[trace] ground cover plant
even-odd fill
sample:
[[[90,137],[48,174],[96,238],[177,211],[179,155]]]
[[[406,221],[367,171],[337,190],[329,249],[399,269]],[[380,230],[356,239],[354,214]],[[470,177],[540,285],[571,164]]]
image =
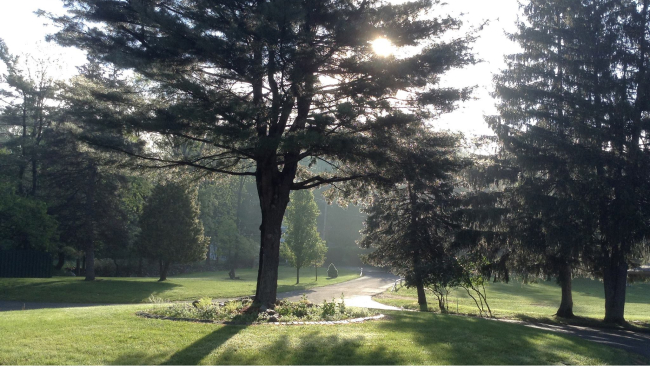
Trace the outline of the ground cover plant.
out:
[[[500,282],[486,284],[488,302],[495,317],[523,318],[535,320],[553,320],[560,303],[561,294],[560,289],[555,281],[543,281],[525,284],[519,279],[514,279],[507,283]],[[604,291],[601,281],[582,278],[573,280],[574,312],[576,316],[598,320],[602,320],[604,316]],[[638,325],[650,326],[650,312],[648,306],[650,302],[650,283],[633,283],[627,289],[625,316],[627,320]],[[398,306],[411,309],[418,309],[417,296],[415,289],[400,288],[397,292],[388,291],[375,297],[376,301],[389,305]],[[458,312],[465,314],[478,314],[475,303],[466,293],[464,289],[454,289],[449,294],[449,311],[453,313],[457,311],[456,303],[458,303]],[[430,311],[437,310],[437,307],[429,306]]]
[[[646,364],[650,361],[634,354],[573,337],[485,319],[413,312],[386,312],[388,319],[357,324],[290,326],[258,325],[242,326],[144,319],[134,313],[162,305],[129,305],[4,312],[0,318],[0,364],[562,364]]]
[[[189,319],[218,321],[247,324],[251,323],[323,321],[335,321],[366,317],[379,314],[375,311],[363,308],[347,307],[342,298],[339,302],[333,298],[331,302],[325,301],[321,304],[314,304],[304,296],[300,301],[292,302],[280,300],[273,309],[263,309],[253,306],[252,299],[234,300],[222,302],[214,302],[209,298],[203,298],[190,303],[178,303],[165,307],[158,307],[146,312],[140,312],[139,315],[188,320]]]
[[[81,303],[147,303],[152,296],[160,299],[172,301],[191,300],[206,297],[221,299],[254,295],[258,269],[241,269],[236,272],[240,280],[230,280],[226,271],[192,273],[170,277],[165,282],[157,282],[157,278],[101,278],[93,282],[83,281],[82,277],[55,277],[47,279],[0,278],[0,300]],[[310,270],[305,274],[300,284],[295,285],[295,269],[289,267],[279,266],[278,293],[300,290],[342,282],[358,278],[358,269],[341,268],[336,279],[321,277],[316,282]],[[320,273],[326,273],[323,268]]]

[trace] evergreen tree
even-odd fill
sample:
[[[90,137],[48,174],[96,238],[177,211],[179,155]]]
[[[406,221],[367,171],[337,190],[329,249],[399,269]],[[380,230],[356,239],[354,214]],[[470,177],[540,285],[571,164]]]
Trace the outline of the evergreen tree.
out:
[[[380,187],[367,211],[368,215],[360,244],[361,248],[375,248],[373,252],[364,258],[370,264],[389,268],[395,273],[405,277],[407,286],[416,287],[420,309],[425,312],[427,308],[425,286],[439,286],[446,287],[459,280],[461,271],[455,259],[455,253],[452,248],[454,234],[461,226],[451,217],[458,203],[453,193],[454,187],[454,174],[464,167],[466,162],[458,156],[459,141],[456,136],[430,132],[423,128],[402,132],[400,137],[411,142],[403,145],[396,158],[398,164],[389,168],[388,174],[391,178],[390,184]],[[440,302],[441,310],[445,312],[444,303]]]
[[[555,259],[556,271],[563,286],[563,300],[558,315],[571,316],[570,281],[571,267],[579,263],[588,266],[594,274],[603,275],[605,290],[605,321],[624,322],[625,287],[628,261],[647,233],[648,211],[643,203],[647,198],[647,169],[640,169],[648,163],[643,117],[648,105],[643,99],[647,90],[648,2],[597,0],[533,0],[523,8],[527,19],[519,24],[519,31],[511,36],[522,45],[523,52],[509,57],[508,69],[496,78],[496,95],[500,98],[499,116],[490,120],[505,149],[513,154],[522,173],[515,191],[527,218],[520,227],[523,232],[532,233],[528,246],[538,246],[545,255]]]
[[[291,193],[291,202],[287,208],[285,221],[287,226],[287,230],[284,236],[284,241],[281,245],[281,255],[288,260],[290,264],[296,268],[296,284],[299,284],[300,274],[300,269],[306,266],[316,263],[323,263],[327,249],[325,242],[321,239],[317,229],[317,219],[319,212],[312,192],[308,190],[304,190]]]
[[[160,184],[155,187],[145,204],[140,222],[141,226],[141,232],[139,242],[143,251],[151,258],[159,260],[160,266],[160,281],[166,280],[169,267],[171,263],[187,263],[204,259],[207,248],[207,241],[203,234],[203,228],[199,220],[199,209],[196,197],[196,190],[187,187],[179,183]]]
[[[378,177],[396,142],[390,139],[391,133],[417,121],[412,115],[395,111],[431,109],[438,113],[452,110],[456,102],[468,97],[469,90],[438,87],[439,76],[449,69],[475,62],[468,48],[473,36],[450,39],[444,34],[460,25],[458,20],[447,17],[422,17],[439,1],[421,0],[394,6],[377,1],[308,0],[170,0],[166,2],[106,0],[65,0],[71,15],[53,18],[63,29],[51,38],[63,45],[80,47],[93,58],[121,69],[130,69],[150,82],[143,93],[126,95],[102,94],[125,106],[118,111],[88,104],[88,98],[78,98],[89,120],[119,131],[140,131],[149,136],[175,138],[197,144],[194,154],[181,157],[160,156],[159,149],[132,150],[108,140],[100,143],[142,158],[157,166],[189,166],[211,172],[255,176],[262,214],[260,258],[256,296],[257,303],[272,305],[276,300],[281,224],[292,191],[369,176]],[[382,57],[373,52],[373,41],[383,37],[399,48],[403,47],[413,51],[403,55]],[[320,159],[332,167],[331,172],[313,174],[300,167],[299,162],[315,163]],[[136,95],[144,97],[146,104],[130,105]]]

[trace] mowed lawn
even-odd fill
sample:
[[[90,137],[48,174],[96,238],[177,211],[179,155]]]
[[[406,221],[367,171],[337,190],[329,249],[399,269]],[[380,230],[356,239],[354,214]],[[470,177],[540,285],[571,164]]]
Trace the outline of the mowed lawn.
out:
[[[0,300],[39,302],[98,303],[102,304],[139,303],[148,302],[151,295],[168,301],[191,300],[204,297],[219,298],[228,298],[255,294],[257,270],[241,269],[237,271],[238,280],[230,280],[226,271],[196,273],[169,277],[167,281],[158,282],[156,278],[127,278],[113,277],[99,278],[93,282],[85,282],[82,277],[56,277],[44,279],[0,278]],[[296,277],[295,268],[279,266],[278,293],[304,289],[338,283],[358,278],[359,272],[356,270],[340,268],[338,278],[326,278],[327,268],[320,268],[317,282],[313,268],[301,269],[300,284],[296,285]]]
[[[412,312],[388,312],[389,319],[358,324],[292,326],[259,325],[238,326],[137,318],[135,312],[155,305],[139,304],[4,312],[0,316],[0,364],[644,364],[650,361],[640,356],[568,336],[546,332],[517,325],[476,318]]]
[[[559,306],[561,298],[560,288],[555,281],[542,281],[537,283],[525,284],[517,280],[513,280],[509,283],[491,283],[486,286],[488,303],[495,316],[502,317],[516,317],[549,318],[553,316]],[[573,287],[574,314],[581,317],[600,319],[604,318],[604,289],[601,281],[589,279],[574,279]],[[626,295],[625,316],[628,321],[640,322],[650,326],[650,283],[635,283],[627,288]],[[400,288],[397,292],[388,291],[375,297],[376,301],[386,304],[408,308],[417,309],[417,295],[415,289]],[[449,296],[449,312],[456,312],[456,305],[458,301],[458,312],[465,314],[477,314],[477,309],[474,302],[463,289],[452,291]],[[434,311],[438,311],[438,304],[434,295],[427,291],[427,297],[429,308]]]

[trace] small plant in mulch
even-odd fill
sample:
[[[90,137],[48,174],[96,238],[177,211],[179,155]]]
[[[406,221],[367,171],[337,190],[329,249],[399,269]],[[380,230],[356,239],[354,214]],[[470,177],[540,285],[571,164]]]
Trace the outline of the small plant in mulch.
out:
[[[345,306],[343,299],[337,302],[333,298],[331,302],[325,301],[321,304],[314,304],[304,296],[300,301],[292,302],[281,300],[272,308],[258,307],[250,298],[217,303],[208,298],[199,299],[191,303],[179,303],[166,307],[155,308],[138,314],[144,316],[158,318],[236,323],[305,322],[336,321],[363,318],[378,315],[376,311],[363,308],[354,308]]]

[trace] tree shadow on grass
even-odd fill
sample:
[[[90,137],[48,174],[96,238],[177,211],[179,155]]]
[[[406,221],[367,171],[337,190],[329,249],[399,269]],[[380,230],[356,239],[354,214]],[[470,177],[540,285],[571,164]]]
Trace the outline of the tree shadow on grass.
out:
[[[157,364],[164,355],[162,354],[153,354],[145,352],[135,352],[131,353],[125,353],[121,355],[109,364],[116,365],[152,365]]]
[[[635,362],[636,355],[628,356],[620,351],[607,347],[595,345],[572,336],[533,329],[522,326],[483,319],[431,314],[411,313],[392,314],[393,321],[379,323],[379,328],[392,334],[400,332],[402,337],[418,344],[424,349],[432,351],[433,360],[413,360],[413,362],[457,364],[541,364],[574,363],[578,360],[585,362],[583,357],[593,357],[599,363],[616,363]],[[641,356],[636,357],[641,361]]]
[[[390,350],[385,346],[370,345],[363,336],[348,337],[328,334],[324,335],[318,330],[302,332],[298,327],[291,327],[288,331],[299,333],[299,337],[291,337],[286,333],[278,336],[276,340],[251,352],[240,349],[236,346],[230,346],[223,350],[216,359],[210,360],[215,364],[285,364],[289,365],[314,364],[398,364],[404,363],[398,352]]]
[[[150,281],[139,281],[115,279],[111,278],[97,281],[83,281],[82,279],[50,281],[26,283],[6,288],[0,298],[4,300],[34,302],[93,303],[109,304],[130,303],[141,303],[152,295],[170,290],[181,285],[165,282],[159,282],[152,278]]]
[[[222,326],[216,330],[193,343],[184,349],[173,354],[169,359],[162,363],[168,365],[192,365],[197,364],[215,350],[219,348],[231,338],[246,328],[246,326],[234,326]]]

